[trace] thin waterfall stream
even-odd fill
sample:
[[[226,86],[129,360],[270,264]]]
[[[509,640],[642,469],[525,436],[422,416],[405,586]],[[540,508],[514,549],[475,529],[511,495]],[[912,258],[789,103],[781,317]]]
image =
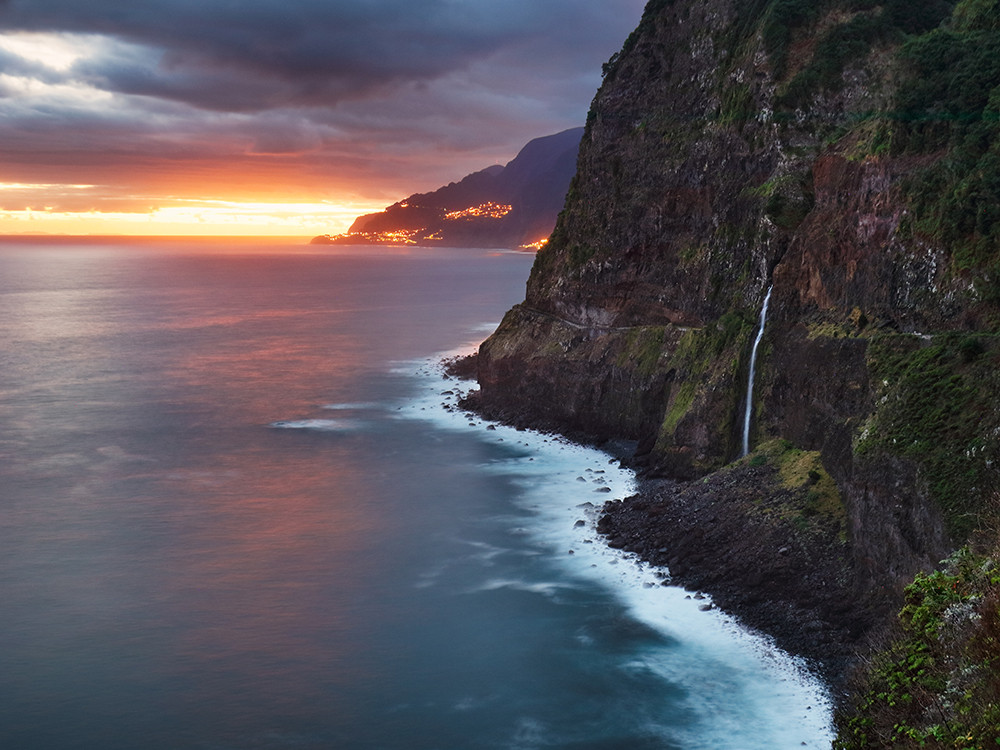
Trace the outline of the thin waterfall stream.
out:
[[[749,454],[749,439],[755,372],[755,366],[758,348],[762,338],[765,326],[769,302],[773,288],[772,284],[768,289],[764,299],[760,315],[758,330],[753,345],[750,359],[748,381],[746,396],[743,434],[742,457]]]

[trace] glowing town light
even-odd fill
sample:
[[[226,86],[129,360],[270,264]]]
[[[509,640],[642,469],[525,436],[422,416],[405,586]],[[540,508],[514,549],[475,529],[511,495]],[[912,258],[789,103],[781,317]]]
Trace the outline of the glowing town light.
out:
[[[543,238],[531,243],[523,244],[519,246],[520,249],[531,250],[538,250],[545,246],[549,242],[548,238]]]
[[[508,214],[512,209],[511,205],[487,202],[476,206],[470,207],[462,210],[450,212],[445,214],[444,219],[453,221],[457,220],[477,218],[484,218],[497,219],[502,218]]]
[[[326,235],[330,240],[340,244],[402,244],[417,245],[415,237],[426,230],[422,228],[417,230],[402,229],[398,230],[374,231],[375,232],[361,231],[349,232],[336,235]]]

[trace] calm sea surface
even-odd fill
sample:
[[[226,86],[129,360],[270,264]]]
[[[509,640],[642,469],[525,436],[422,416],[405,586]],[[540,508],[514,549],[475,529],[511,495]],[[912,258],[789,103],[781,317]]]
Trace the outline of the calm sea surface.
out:
[[[15,750],[228,750],[290,748],[461,750],[500,748],[739,750],[829,746],[829,711],[824,692],[785,657],[635,563],[605,548],[591,530],[595,507],[630,491],[632,478],[603,454],[547,437],[488,426],[450,407],[461,384],[443,379],[435,364],[446,352],[472,348],[523,294],[531,257],[474,250],[402,250],[266,244],[19,243],[0,242],[0,747]]]

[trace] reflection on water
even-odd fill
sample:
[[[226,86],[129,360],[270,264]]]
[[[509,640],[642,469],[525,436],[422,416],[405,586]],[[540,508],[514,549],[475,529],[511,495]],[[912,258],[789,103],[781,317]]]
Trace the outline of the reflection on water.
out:
[[[298,416],[316,418],[321,405],[341,398],[384,405],[406,396],[406,382],[386,374],[392,361],[461,342],[470,324],[496,318],[521,287],[529,259],[506,255],[490,260],[453,253],[398,260],[395,253],[262,255],[195,253],[184,247],[48,247],[37,244],[0,249],[0,344],[2,348],[0,570],[4,667],[0,682],[1,731],[20,747],[133,747],[141,735],[155,747],[228,741],[235,738],[337,726],[335,715],[356,711],[352,696],[386,676],[369,634],[385,628],[388,589],[404,558],[418,554],[408,540],[421,527],[419,509],[399,500],[406,483],[421,480],[412,458],[389,458],[407,449],[387,429],[298,435],[267,428],[271,422]],[[441,281],[445,294],[426,292]]]
[[[527,467],[529,448],[441,428],[430,421],[399,417],[415,397],[418,379],[398,363],[466,343],[522,296],[531,257],[473,251],[407,251],[297,248],[100,245],[84,246],[0,243],[0,683],[0,746],[32,750],[315,748],[696,748],[698,742],[669,740],[701,721],[687,691],[647,666],[679,643],[635,622],[607,588],[568,573],[548,542],[526,532],[538,514],[516,502],[537,479]]]

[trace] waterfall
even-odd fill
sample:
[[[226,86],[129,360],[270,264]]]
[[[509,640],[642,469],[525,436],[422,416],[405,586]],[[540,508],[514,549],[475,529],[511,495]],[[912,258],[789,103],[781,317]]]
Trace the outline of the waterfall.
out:
[[[755,366],[758,348],[763,335],[769,303],[773,285],[768,288],[763,302],[758,329],[753,345],[750,359],[748,381],[746,396],[743,436],[742,455],[746,456],[749,452],[749,439],[755,372]]]

